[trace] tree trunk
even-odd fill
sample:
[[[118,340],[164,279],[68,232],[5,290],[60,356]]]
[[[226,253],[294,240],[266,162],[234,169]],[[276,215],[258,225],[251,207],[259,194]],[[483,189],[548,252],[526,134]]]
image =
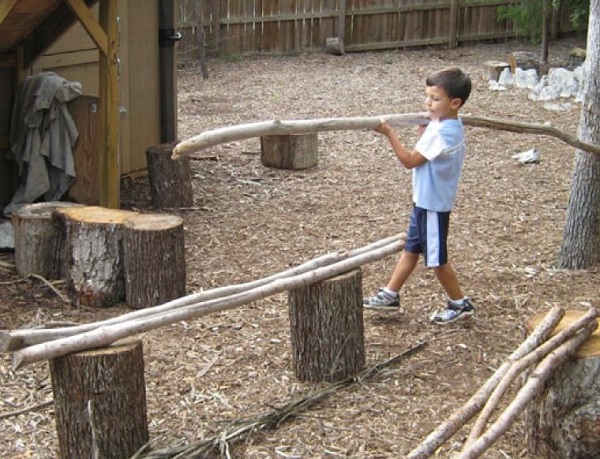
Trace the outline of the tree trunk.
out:
[[[586,268],[600,261],[600,183],[600,156],[577,150],[572,177],[570,193],[559,263],[562,268],[576,269]],[[579,138],[589,143],[600,144],[600,0],[591,0],[587,42],[587,57],[585,65],[586,75],[584,82],[584,96],[580,117]]]
[[[600,457],[600,407],[597,402],[600,397],[600,330],[598,328],[579,349],[575,358],[558,367],[546,383],[542,392],[532,401],[526,412],[526,421],[527,445],[530,455],[551,459],[567,458],[578,459]],[[572,310],[567,312],[553,333],[557,334],[586,312]],[[530,332],[542,316],[537,315],[529,319],[526,325]]]
[[[149,307],[168,302],[185,295],[186,278],[183,219],[177,216],[160,214],[141,214],[130,218],[124,222],[123,243],[126,301],[129,306],[138,309]]]
[[[264,166],[282,169],[289,169],[296,170],[305,169],[316,166],[318,162],[318,134],[315,133],[300,135],[285,135],[265,136],[261,137],[261,162]]]
[[[49,280],[61,279],[65,277],[65,263],[64,234],[58,222],[53,219],[53,213],[57,208],[77,206],[78,204],[57,201],[25,205],[13,212],[11,217],[15,235],[15,262],[18,273],[22,276],[26,276],[30,274],[37,274]]]
[[[57,431],[62,458],[103,458],[110,459],[129,458],[149,440],[147,421],[146,396],[144,377],[144,365],[141,341],[135,340],[115,346],[68,355],[50,361],[50,369],[52,380]]]
[[[146,154],[148,167],[150,188],[153,205],[155,209],[189,207],[193,206],[193,196],[189,158],[185,157],[174,159],[171,158],[174,144],[164,144],[148,148]]]
[[[66,260],[65,258],[67,288],[70,297],[75,304],[96,307],[107,307],[125,300],[125,286],[122,247],[122,225],[125,220],[137,214],[135,212],[90,206],[83,206],[66,209],[59,209],[54,213],[64,226],[65,234]]]
[[[293,363],[298,380],[312,382],[337,381],[356,374],[362,370],[365,364],[364,337],[362,298],[362,273],[360,268],[313,284],[289,290],[289,308],[293,354]]]

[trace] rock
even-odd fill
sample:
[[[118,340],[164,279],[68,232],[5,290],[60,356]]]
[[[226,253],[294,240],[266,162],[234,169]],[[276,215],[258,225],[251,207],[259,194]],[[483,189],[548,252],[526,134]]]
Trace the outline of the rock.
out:
[[[514,86],[519,88],[523,88],[532,89],[538,84],[539,79],[537,70],[533,69],[524,70],[518,67],[514,76]]]
[[[14,231],[12,223],[10,220],[0,221],[0,251],[10,251],[14,250]]]
[[[576,47],[571,49],[569,53],[567,67],[568,70],[572,70],[576,68],[581,66],[584,62],[586,58],[586,50],[581,48]]]

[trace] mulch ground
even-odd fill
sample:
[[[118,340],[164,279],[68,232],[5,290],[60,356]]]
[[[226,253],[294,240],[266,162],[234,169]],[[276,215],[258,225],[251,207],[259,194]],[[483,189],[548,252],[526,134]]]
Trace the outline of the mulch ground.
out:
[[[403,457],[475,392],[523,339],[525,318],[556,305],[580,310],[599,298],[597,269],[570,271],[557,269],[574,149],[549,137],[467,128],[468,152],[451,228],[450,253],[464,289],[477,305],[477,317],[468,323],[434,328],[427,317],[444,303],[444,296],[432,273],[419,266],[401,293],[400,313],[364,312],[367,365],[372,366],[422,342],[427,346],[395,365],[390,365],[369,380],[339,390],[309,410],[271,430],[256,432],[230,446],[231,457],[258,458],[366,457],[377,458]],[[192,155],[194,208],[172,211],[184,218],[188,293],[262,278],[329,252],[358,248],[406,230],[410,208],[410,173],[398,166],[386,141],[373,131],[346,131],[319,134],[319,166],[303,171],[276,170],[261,166],[259,139],[227,143]],[[475,84],[464,113],[529,122],[547,123],[573,134],[578,130],[579,105],[571,99],[564,111],[556,112],[528,99],[526,90],[490,91],[482,77],[483,61],[504,58],[513,50],[537,50],[536,46],[514,43],[466,46],[453,50],[436,49],[406,50],[336,56],[321,54],[246,57],[236,61],[209,61],[210,79],[204,80],[198,67],[179,69],[179,138],[186,139],[212,128],[253,121],[371,115],[423,111],[424,77],[433,70],[456,64],[471,74]],[[292,367],[287,294],[278,294],[242,307],[143,333],[150,435],[156,448],[167,448],[179,442],[193,442],[216,435],[237,419],[260,416],[324,386],[297,381]],[[0,359],[0,456],[56,458],[58,449],[53,416],[51,383],[47,363],[32,364],[15,372],[10,369],[10,355]],[[58,321],[89,322],[127,312],[125,304],[100,311],[66,304],[40,279],[18,277],[11,252],[0,254],[0,329],[31,327]],[[527,458],[524,426],[521,418],[483,457],[490,458]],[[146,177],[123,180],[122,207],[153,211]],[[393,256],[363,267],[363,289],[366,295],[385,283],[397,259]],[[570,48],[582,42],[567,39],[551,45],[552,65],[564,65]],[[459,448],[469,431],[469,424],[442,447],[437,457],[447,457]],[[542,156],[539,164],[520,165],[511,155],[536,147]],[[416,142],[416,131],[402,128],[398,133],[408,146]],[[6,415],[24,408],[34,408],[20,415]]]

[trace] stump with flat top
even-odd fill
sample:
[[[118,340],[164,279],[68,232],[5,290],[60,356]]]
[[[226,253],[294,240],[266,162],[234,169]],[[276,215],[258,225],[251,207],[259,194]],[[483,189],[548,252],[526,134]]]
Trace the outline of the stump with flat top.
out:
[[[483,63],[483,79],[486,81],[498,81],[500,75],[504,69],[510,68],[510,63],[506,62],[492,60],[490,60]]]
[[[65,248],[66,286],[71,300],[77,305],[96,307],[107,307],[125,300],[125,284],[123,263],[122,242],[123,222],[137,214],[136,212],[92,206],[81,206],[55,210],[55,215],[62,225],[65,236]]]
[[[289,290],[289,308],[293,362],[296,377],[302,381],[318,382],[325,381],[338,381],[357,374],[365,367],[364,334],[362,296],[362,271],[357,269],[316,283]]]
[[[185,295],[186,275],[184,244],[184,234],[183,219],[177,216],[161,214],[138,214],[124,221],[123,242],[126,301],[129,306],[138,309],[158,305]]]
[[[318,133],[309,133],[311,134],[287,135],[270,135],[261,137],[261,162],[264,166],[282,169],[291,169],[296,170],[305,169],[316,166],[318,162]]]
[[[147,416],[143,353],[141,340],[130,340],[104,348],[70,354],[50,361],[50,368],[54,398],[54,405],[61,458],[90,458],[123,459],[132,457],[149,439]]]
[[[526,420],[527,446],[530,454],[549,459],[567,458],[578,459],[600,457],[600,381],[600,329],[597,329],[579,349],[575,357],[556,369],[546,384],[543,391],[532,401],[526,412]],[[563,318],[554,331],[554,335],[583,315],[585,311],[567,310]],[[526,328],[530,333],[544,317],[545,311],[526,320]]]
[[[172,159],[173,149],[176,143],[170,143],[151,147],[146,150],[146,154],[148,169],[149,182],[153,206],[155,209],[168,208],[176,208],[189,207],[193,206],[193,199],[192,178],[189,157],[185,156],[176,159]]]
[[[43,277],[48,280],[61,279],[65,277],[65,258],[64,235],[58,222],[54,220],[53,214],[56,209],[77,206],[80,204],[56,201],[23,205],[13,212],[11,216],[15,237],[15,263],[18,274],[24,277],[30,274],[35,274]]]

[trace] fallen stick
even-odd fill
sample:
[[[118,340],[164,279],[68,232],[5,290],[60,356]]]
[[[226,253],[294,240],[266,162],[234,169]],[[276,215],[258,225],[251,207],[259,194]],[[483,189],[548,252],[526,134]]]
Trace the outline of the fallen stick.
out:
[[[513,364],[513,365],[494,390],[479,415],[462,450],[467,451],[473,443],[481,436],[492,413],[516,377],[533,364],[536,364],[574,335],[580,330],[592,322],[597,325],[596,319],[599,315],[598,310],[591,308],[588,312],[537,348]]]
[[[52,405],[54,402],[53,398],[52,400],[47,400],[28,407],[23,408],[19,409],[9,412],[0,414],[0,420],[1,420],[16,416],[33,411]]]
[[[426,113],[407,113],[405,114],[388,114],[365,117],[333,118],[326,118],[306,120],[273,120],[241,124],[209,130],[177,144],[173,150],[172,155],[173,159],[216,145],[233,141],[270,135],[291,135],[306,134],[325,131],[375,129],[384,120],[394,126],[406,126],[426,124],[430,121]],[[539,134],[556,138],[578,149],[593,153],[600,154],[600,146],[581,141],[575,136],[548,125],[510,121],[472,115],[461,115],[462,123],[467,126],[501,130],[520,133]]]
[[[506,409],[490,427],[487,431],[483,434],[468,448],[459,455],[458,459],[475,459],[488,449],[500,436],[504,434],[526,407],[529,402],[541,391],[554,370],[575,354],[577,350],[588,338],[599,325],[595,322],[588,324],[576,335],[560,346],[543,360],[529,378],[523,387]]]
[[[135,455],[132,459],[142,458],[147,459],[162,459],[192,457],[201,457],[218,448],[222,450],[227,449],[230,441],[240,439],[254,431],[276,428],[288,419],[295,417],[301,412],[309,409],[338,391],[357,383],[363,383],[377,374],[383,369],[412,355],[426,346],[428,342],[420,342],[407,350],[385,361],[379,363],[362,371],[358,374],[333,383],[302,398],[288,403],[280,408],[251,420],[235,421],[227,428],[220,433],[205,440],[198,441],[187,445],[177,446],[173,448],[153,451],[145,455],[141,452]]]
[[[15,351],[12,357],[12,366],[15,370],[25,364],[59,357],[74,352],[106,346],[120,339],[181,321],[195,318],[219,311],[227,310],[265,298],[281,292],[318,282],[348,271],[398,252],[404,245],[404,239],[382,247],[345,260],[301,274],[277,280],[265,285],[223,298],[219,298],[186,306],[161,314],[155,314],[149,317],[137,319],[111,325],[102,326],[92,330],[74,335],[34,345]]]
[[[555,305],[527,338],[494,373],[486,382],[468,401],[432,432],[427,436],[425,440],[409,453],[406,459],[426,459],[449,438],[453,435],[473,417],[483,407],[490,395],[503,377],[508,371],[514,362],[522,358],[545,341],[555,327],[560,321],[564,315],[564,309]]]
[[[344,252],[329,253],[282,272],[257,280],[245,283],[213,289],[185,296],[160,305],[131,312],[109,319],[97,322],[66,327],[47,329],[22,329],[7,331],[0,331],[0,352],[12,352],[26,347],[61,338],[72,336],[98,328],[102,326],[111,325],[152,316],[200,302],[224,297],[265,285],[275,280],[300,274],[375,250],[403,239],[405,235],[401,233],[394,236],[382,239],[361,248]]]

